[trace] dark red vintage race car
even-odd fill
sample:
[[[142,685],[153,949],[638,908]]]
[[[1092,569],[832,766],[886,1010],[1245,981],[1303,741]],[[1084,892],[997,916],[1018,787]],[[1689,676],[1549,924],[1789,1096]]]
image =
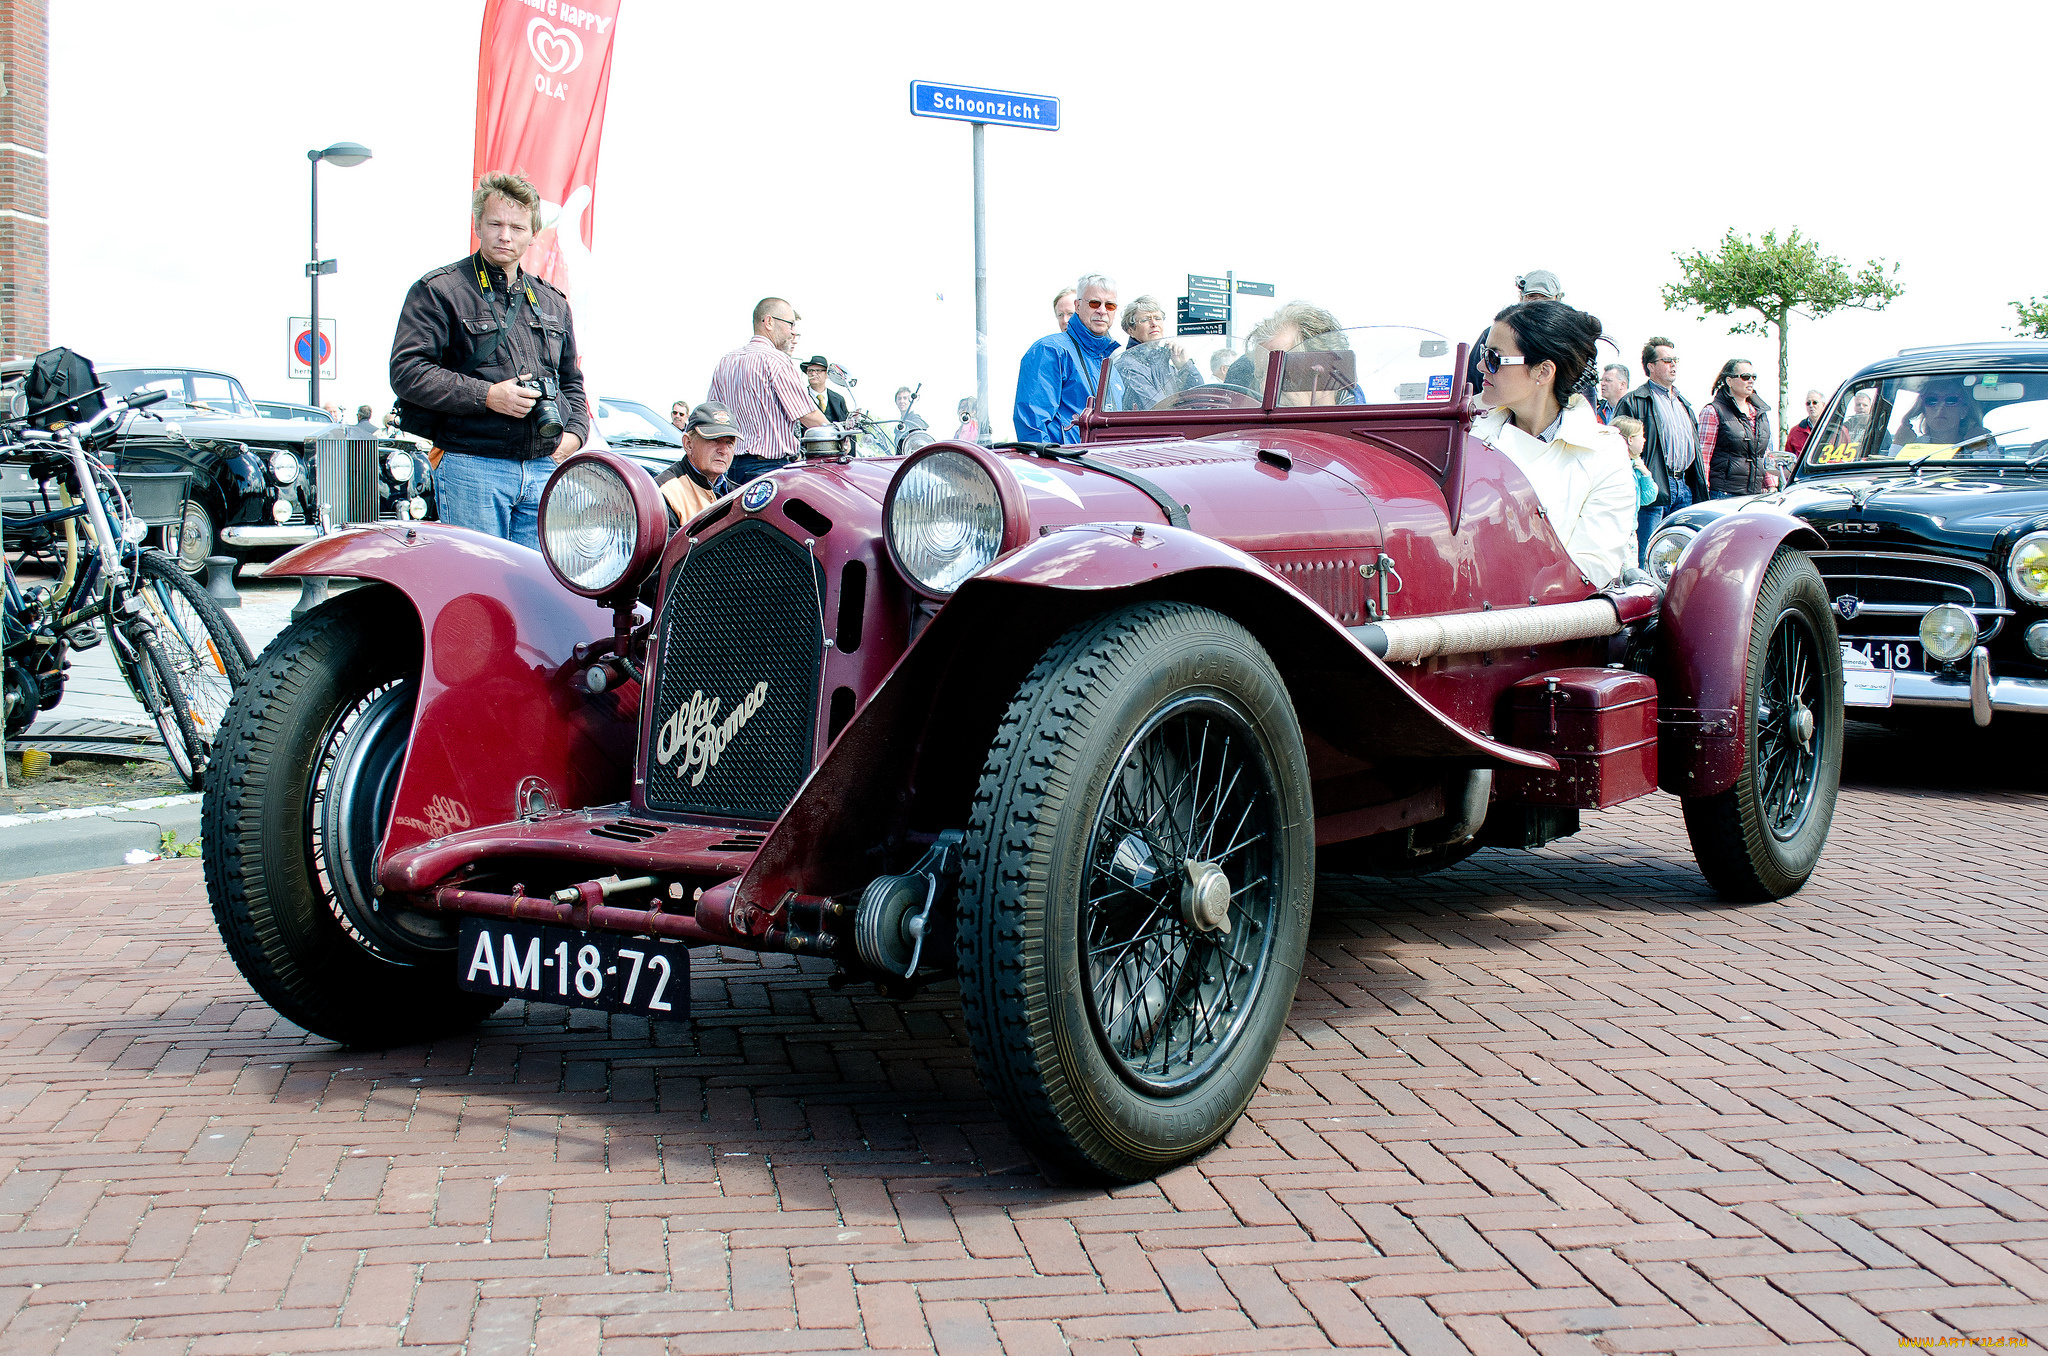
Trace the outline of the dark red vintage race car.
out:
[[[984,448],[942,440],[903,458],[811,457],[717,503],[672,535],[647,472],[612,452],[580,452],[555,472],[542,505],[544,555],[435,523],[356,528],[302,547],[270,572],[363,580],[293,626],[265,652],[225,721],[205,802],[206,880],[224,940],[255,990],[294,1023],[348,1045],[423,1041],[477,1022],[509,997],[680,1018],[687,1014],[688,947],[715,945],[824,957],[899,994],[956,975],[983,1085],[1028,1143],[1052,1162],[1121,1179],[1151,1175],[1214,1144],[1249,1102],[1283,1028],[1304,954],[1316,870],[1404,875],[1452,865],[1483,845],[1529,848],[1577,830],[1580,812],[1665,790],[1680,796],[1701,870],[1729,898],[1760,901],[1798,890],[1816,865],[1834,808],[1843,734],[1841,656],[1808,525],[1754,508],[1702,527],[1668,580],[1596,589],[1566,552],[1517,464],[1472,434],[1462,347],[1413,330],[1352,332],[1323,351],[1266,354],[1252,378],[1182,390],[1151,410],[1084,413],[1081,446]]]

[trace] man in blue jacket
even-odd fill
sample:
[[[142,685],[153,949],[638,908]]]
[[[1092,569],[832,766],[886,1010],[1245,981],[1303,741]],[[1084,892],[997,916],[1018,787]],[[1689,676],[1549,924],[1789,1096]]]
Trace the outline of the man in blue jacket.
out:
[[[1020,364],[1013,417],[1016,440],[1054,444],[1079,443],[1080,436],[1074,419],[1094,396],[1103,364],[1119,347],[1110,334],[1118,309],[1116,281],[1100,274],[1088,274],[1077,282],[1077,305],[1064,330],[1039,339],[1027,349]]]

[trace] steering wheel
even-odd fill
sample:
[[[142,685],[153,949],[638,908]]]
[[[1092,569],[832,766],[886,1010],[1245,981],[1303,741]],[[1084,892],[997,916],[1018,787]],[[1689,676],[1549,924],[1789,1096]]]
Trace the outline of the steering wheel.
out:
[[[1258,392],[1230,383],[1210,383],[1192,387],[1170,396],[1154,405],[1152,410],[1203,409],[1238,409],[1256,407],[1262,402]]]

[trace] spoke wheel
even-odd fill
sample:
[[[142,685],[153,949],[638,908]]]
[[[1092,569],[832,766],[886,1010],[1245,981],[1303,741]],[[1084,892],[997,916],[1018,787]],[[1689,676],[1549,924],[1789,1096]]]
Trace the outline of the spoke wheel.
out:
[[[182,521],[168,530],[172,535],[167,545],[172,549],[178,568],[188,575],[204,575],[207,557],[214,552],[215,526],[212,516],[204,505],[195,499],[186,499],[184,506]]]
[[[1097,1038],[1132,1085],[1149,1094],[1170,1094],[1197,1083],[1227,1056],[1265,971],[1277,891],[1272,862],[1277,786],[1244,712],[1215,696],[1193,696],[1157,711],[1120,755],[1095,818],[1083,904],[1081,973]],[[1221,899],[1220,919],[1203,905]]]
[[[1227,1132],[1255,1091],[1286,1021],[1305,949],[1314,853],[1305,751],[1285,686],[1258,641],[1230,618],[1183,603],[1144,603],[1082,624],[1057,641],[1022,682],[993,739],[963,846],[957,940],[964,1010],[983,1085],[1025,1142],[1044,1159],[1073,1172],[1129,1180],[1150,1176],[1203,1151]]]
[[[152,624],[177,690],[182,694],[199,746],[196,757],[182,759],[173,751],[174,764],[195,790],[236,688],[246,678],[251,660],[246,641],[214,600],[166,554],[151,550],[141,552],[136,572],[135,595]]]
[[[1685,798],[1683,804],[1688,833],[1703,874],[1724,896],[1743,902],[1785,897],[1802,887],[1817,865],[1830,826],[1839,785],[1844,727],[1840,649],[1825,584],[1805,554],[1783,547],[1766,570],[1752,614],[1746,685],[1744,764],[1734,786],[1716,796]]]

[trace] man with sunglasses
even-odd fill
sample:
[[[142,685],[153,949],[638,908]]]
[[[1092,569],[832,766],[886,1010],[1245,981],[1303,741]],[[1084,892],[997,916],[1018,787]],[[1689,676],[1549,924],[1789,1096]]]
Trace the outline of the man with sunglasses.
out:
[[[1056,444],[1079,443],[1080,436],[1074,420],[1094,397],[1103,365],[1119,348],[1117,340],[1109,335],[1118,312],[1116,281],[1100,274],[1088,274],[1077,280],[1077,308],[1062,331],[1043,337],[1027,348],[1020,365],[1012,420],[1017,441]]]
[[[1621,399],[1614,416],[1634,418],[1644,423],[1646,443],[1644,461],[1657,485],[1658,498],[1642,510],[1644,529],[1639,531],[1639,550],[1646,551],[1653,510],[1657,521],[1709,497],[1706,469],[1700,458],[1697,415],[1687,399],[1674,387],[1679,360],[1671,339],[1658,335],[1645,342],[1640,358],[1648,379]]]
[[[1784,450],[1795,459],[1803,453],[1803,449],[1815,430],[1825,404],[1824,394],[1817,390],[1809,390],[1804,397],[1805,416],[1787,432]]]
[[[741,433],[728,478],[735,487],[786,464],[800,453],[796,429],[817,427],[829,422],[808,391],[789,352],[796,345],[798,316],[790,302],[776,296],[760,299],[753,311],[754,333],[747,343],[723,356],[715,367],[706,401],[729,409]]]

